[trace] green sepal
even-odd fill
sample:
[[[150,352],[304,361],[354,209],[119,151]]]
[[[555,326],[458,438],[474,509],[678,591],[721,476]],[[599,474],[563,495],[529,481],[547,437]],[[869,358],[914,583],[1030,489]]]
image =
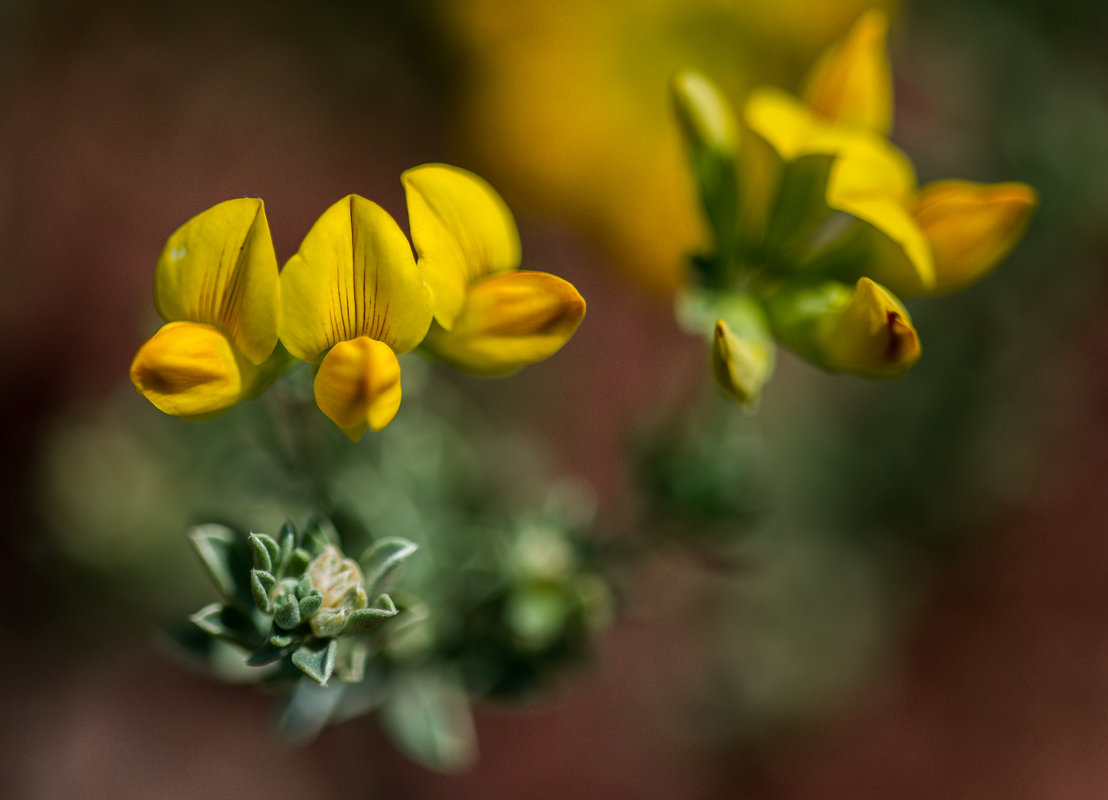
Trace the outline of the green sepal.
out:
[[[259,569],[251,569],[250,576],[251,595],[258,608],[265,613],[271,613],[273,604],[271,593],[277,582],[276,578],[270,572]]]
[[[256,569],[268,572],[275,572],[274,568],[275,562],[279,564],[279,546],[273,538],[265,534],[250,533],[248,540],[254,551],[254,565]]]
[[[739,185],[736,157],[739,132],[730,103],[717,86],[702,74],[686,69],[675,76],[671,84],[671,93],[676,119],[685,144],[690,167],[704,216],[712,235],[715,249],[713,253],[696,257],[694,263],[702,281],[709,286],[721,286],[729,281],[738,240]]]
[[[189,619],[195,626],[209,635],[248,648],[256,647],[261,635],[252,619],[234,606],[217,603],[212,603],[191,615]]]
[[[290,521],[286,520],[283,524],[279,533],[280,542],[279,549],[277,574],[283,575],[287,574],[286,569],[296,545],[296,531]]]
[[[320,555],[328,545],[332,543],[325,531],[318,524],[305,535],[302,542],[302,546],[309,556],[309,561]]]
[[[323,597],[322,593],[315,589],[313,589],[299,600],[299,611],[302,618],[307,619],[317,612],[322,605]]]
[[[418,549],[417,545],[409,540],[398,537],[390,537],[376,542],[358,560],[364,576],[364,585],[369,596],[379,595],[390,588],[405,560]]]
[[[767,222],[761,257],[769,263],[789,268],[797,268],[808,260],[815,245],[815,233],[833,212],[825,200],[827,183],[834,157],[813,153],[784,164]]]
[[[306,644],[294,651],[291,658],[293,664],[306,675],[322,685],[326,684],[333,671],[338,647],[338,643],[332,639],[322,646],[317,641],[312,645]]]
[[[345,626],[342,631],[345,634],[353,634],[362,633],[372,629],[399,613],[389,594],[381,594],[372,606],[356,610],[350,613]]]
[[[296,598],[303,598],[313,591],[313,586],[309,575],[305,573],[298,579],[295,589]]]
[[[302,621],[298,600],[290,593],[286,593],[279,596],[274,604],[273,616],[275,625],[285,630],[290,630],[298,626]]]
[[[268,636],[261,646],[256,649],[247,659],[248,666],[261,666],[275,662],[283,658],[299,646],[302,641],[302,637],[290,635],[274,626],[270,631]]]
[[[300,547],[296,547],[291,552],[289,556],[284,562],[284,567],[282,571],[283,576],[288,577],[295,577],[303,574],[308,565],[311,561],[312,557],[308,551]]]
[[[248,566],[237,541],[234,531],[224,525],[212,523],[195,526],[188,534],[189,539],[213,583],[224,600],[233,604],[243,601],[247,601],[251,594],[248,587],[243,585],[244,574]]]

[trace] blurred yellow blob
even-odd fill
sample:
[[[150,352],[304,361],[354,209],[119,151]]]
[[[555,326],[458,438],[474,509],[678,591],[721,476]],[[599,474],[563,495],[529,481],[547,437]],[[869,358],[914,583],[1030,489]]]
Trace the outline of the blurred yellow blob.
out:
[[[704,238],[667,94],[670,78],[687,67],[718,78],[730,98],[758,83],[792,83],[803,66],[872,4],[858,0],[830,3],[803,0],[751,3],[728,0],[614,0],[600,3],[581,0],[545,3],[510,0],[459,0],[446,4],[448,25],[462,49],[469,79],[459,105],[463,137],[499,186],[526,201],[513,204],[530,214],[560,215],[603,244],[608,256],[626,276],[658,292],[673,292],[684,282],[687,253],[698,249]]]

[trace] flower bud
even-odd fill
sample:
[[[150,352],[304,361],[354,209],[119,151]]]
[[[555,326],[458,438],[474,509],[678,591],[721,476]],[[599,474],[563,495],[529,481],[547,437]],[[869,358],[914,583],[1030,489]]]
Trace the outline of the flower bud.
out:
[[[852,288],[832,280],[812,285],[785,287],[768,299],[767,305],[775,334],[785,345],[804,358],[830,371],[851,373],[872,378],[889,378],[899,376],[918,360],[921,352],[918,336],[904,307],[888,290],[864,276]]]

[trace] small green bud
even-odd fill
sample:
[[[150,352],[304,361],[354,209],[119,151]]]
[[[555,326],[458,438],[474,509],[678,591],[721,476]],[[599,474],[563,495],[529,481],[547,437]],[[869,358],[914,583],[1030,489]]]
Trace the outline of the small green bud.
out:
[[[274,603],[273,615],[275,624],[282,629],[291,630],[300,624],[301,616],[298,602],[292,594],[286,593],[280,595]]]
[[[713,83],[701,74],[688,70],[676,74],[671,85],[675,114],[688,151],[689,163],[705,217],[715,240],[715,251],[695,262],[706,284],[717,286],[727,283],[738,240],[739,185],[736,164],[738,129],[729,101]]]
[[[300,613],[302,618],[307,619],[311,617],[319,610],[322,605],[323,599],[322,593],[317,590],[313,589],[300,599],[299,604]]]
[[[309,573],[304,573],[300,578],[296,584],[295,593],[298,598],[303,598],[313,591],[313,587]]]
[[[286,520],[283,524],[280,531],[279,536],[280,543],[278,560],[279,564],[278,570],[279,574],[286,574],[286,568],[294,550],[296,542],[296,533],[294,528],[290,522]]]
[[[286,576],[296,576],[302,574],[312,559],[308,551],[299,547],[295,547],[291,552],[288,558],[285,562],[283,573]]]
[[[274,572],[274,564],[279,554],[279,548],[276,542],[266,534],[251,533],[247,539],[253,548],[255,568],[268,572]]]
[[[275,577],[268,571],[257,569],[252,569],[250,575],[251,593],[255,603],[261,611],[268,613],[272,610],[272,600],[271,593],[277,582]]]

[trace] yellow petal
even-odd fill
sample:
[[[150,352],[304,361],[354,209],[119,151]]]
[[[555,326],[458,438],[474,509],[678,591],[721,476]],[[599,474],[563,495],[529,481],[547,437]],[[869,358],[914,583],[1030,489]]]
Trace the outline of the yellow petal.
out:
[[[828,180],[826,198],[830,207],[849,214],[867,223],[876,235],[870,234],[873,254],[866,273],[895,292],[907,296],[925,293],[935,284],[935,270],[930,244],[909,209],[914,196],[916,181],[910,161],[896,148],[881,141],[857,142],[842,151],[832,166]]]
[[[465,307],[450,332],[435,324],[422,345],[430,354],[466,371],[486,375],[503,375],[551,356],[567,342],[582,321],[586,308],[585,301],[570,283],[550,274],[524,271],[491,276],[474,284],[470,289]]]
[[[155,306],[165,321],[191,321],[212,325],[227,335],[249,361],[259,365],[271,354],[278,340],[279,302],[278,268],[262,200],[249,198],[225,201],[192,218],[170,236],[157,262],[155,270]]]
[[[712,343],[711,358],[712,373],[717,383],[729,397],[744,406],[753,407],[758,403],[764,386],[773,372],[775,361],[775,348],[771,339],[759,336],[739,336],[721,319],[716,322]]]
[[[962,289],[984,277],[1009,253],[1021,237],[1037,204],[1037,195],[1031,187],[1018,183],[984,185],[961,181],[942,181],[924,187],[912,213],[933,251],[936,279],[932,294],[944,293]]]
[[[888,21],[884,11],[872,9],[861,16],[844,38],[826,50],[809,73],[803,94],[805,100],[814,113],[828,121],[864,128],[885,136],[891,128],[893,100],[891,69],[886,48]]]
[[[431,320],[429,297],[406,237],[391,216],[375,203],[356,195],[350,195],[331,206],[313,225],[296,253],[282,269],[282,341],[293,356],[310,362],[337,343],[365,336],[385,343],[397,353],[408,352],[423,339]]]
[[[848,149],[879,147],[883,138],[867,129],[838,124],[819,116],[795,97],[781,90],[770,87],[762,87],[751,92],[744,106],[744,119],[749,129],[765,140],[783,160],[790,161],[808,154],[836,155]]]
[[[171,322],[164,326],[140,348],[131,366],[131,379],[138,390],[156,407],[165,413],[180,416],[206,415],[226,409],[242,399],[251,380],[252,365],[236,357],[233,346],[223,334],[209,325],[187,322]]]
[[[389,424],[397,412],[401,401],[400,367],[396,355],[388,345],[367,337],[359,337],[335,345],[322,360],[314,381],[314,393],[319,408],[353,441],[358,441],[368,427],[377,432]]]
[[[402,176],[406,194],[412,240],[430,293],[434,317],[444,329],[451,329],[466,302],[467,287],[474,281],[491,274],[518,269],[521,257],[518,231],[510,210],[493,188],[477,175],[453,166],[429,164],[407,170]]]
[[[897,377],[917,361],[921,353],[919,340],[906,309],[888,290],[867,278],[860,278],[847,303],[834,314],[828,314],[821,323],[821,347],[827,368],[848,372],[868,377]]]

